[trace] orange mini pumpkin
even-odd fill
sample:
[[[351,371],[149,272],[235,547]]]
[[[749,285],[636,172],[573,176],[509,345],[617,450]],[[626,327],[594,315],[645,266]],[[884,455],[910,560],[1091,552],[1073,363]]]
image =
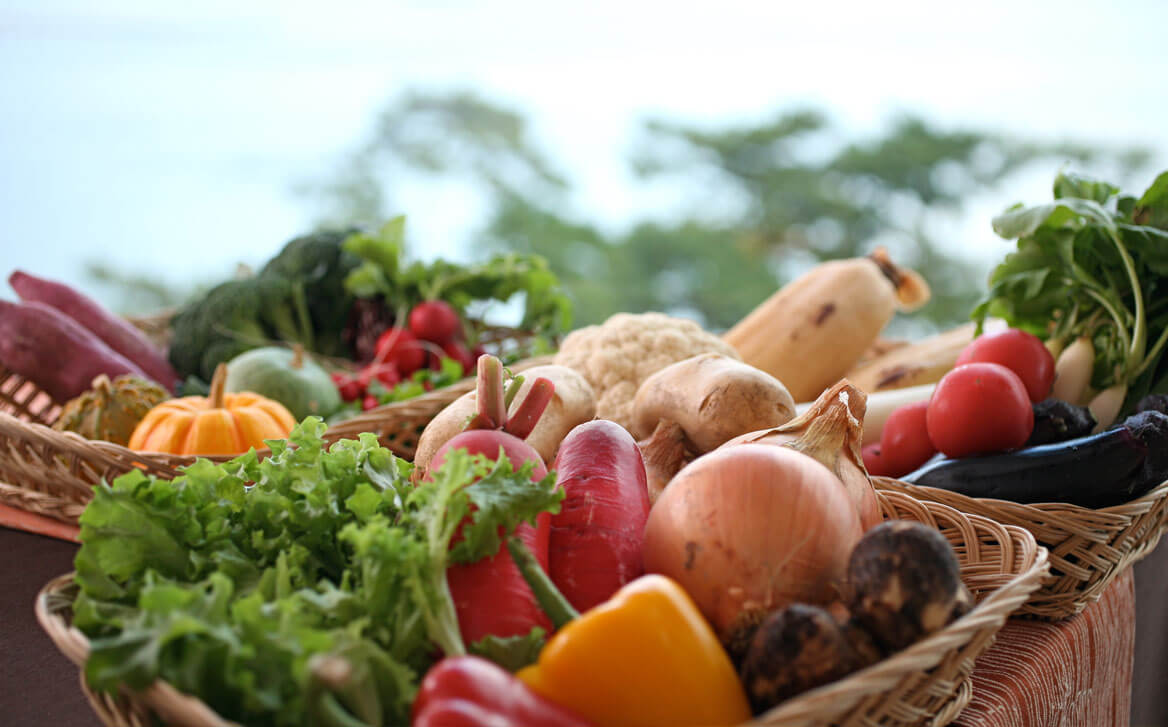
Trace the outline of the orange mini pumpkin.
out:
[[[221,364],[216,370],[208,397],[190,396],[168,400],[150,410],[134,430],[128,445],[132,450],[192,455],[235,455],[245,453],[251,448],[264,449],[264,439],[285,439],[296,423],[288,409],[278,402],[251,392],[225,393],[226,367]]]

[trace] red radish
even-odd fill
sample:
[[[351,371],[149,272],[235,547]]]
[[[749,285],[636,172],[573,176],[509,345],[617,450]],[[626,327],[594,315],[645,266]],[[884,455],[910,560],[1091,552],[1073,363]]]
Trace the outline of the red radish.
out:
[[[367,393],[363,398],[362,403],[362,410],[367,411],[379,406],[379,402],[376,396]]]
[[[461,321],[455,309],[449,304],[440,300],[432,300],[417,304],[411,311],[408,317],[408,323],[410,331],[419,338],[428,341],[441,344],[454,339],[461,331]]]
[[[463,376],[468,375],[475,369],[476,359],[472,357],[470,352],[465,345],[457,341],[449,341],[441,345],[443,351],[446,356],[455,360],[461,364],[463,371]]]
[[[501,546],[495,555],[473,563],[452,565],[447,570],[447,579],[454,602],[463,641],[471,643],[491,634],[502,637],[527,634],[536,625],[550,631],[551,625],[513,561],[507,549]],[[527,462],[535,462],[531,478],[538,480],[547,476],[547,468],[539,454],[523,440],[548,404],[554,387],[545,378],[543,387],[537,381],[510,421],[507,420],[502,366],[498,359],[489,356],[480,362],[478,388],[479,413],[469,424],[468,429],[454,436],[435,453],[428,470],[432,471],[441,465],[448,450],[464,449],[470,454],[481,454],[493,459],[505,454],[517,470]],[[517,527],[515,533],[533,553],[542,567],[548,569],[550,514],[544,513],[537,517],[535,528],[525,523]]]
[[[553,468],[557,474],[557,484],[565,493],[560,512],[551,517],[550,561],[549,576],[575,609],[582,612],[606,600],[622,586],[643,573],[642,546],[643,533],[650,509],[644,463],[636,442],[627,430],[610,420],[595,420],[574,428],[561,443]]]
[[[402,377],[396,366],[392,363],[384,363],[375,367],[375,378],[387,388],[391,389],[401,382]]]
[[[480,342],[472,347],[470,353],[472,361],[477,365],[477,363],[480,358],[488,353],[485,347]]]
[[[356,378],[348,377],[344,377],[341,381],[333,380],[337,382],[338,391],[344,401],[349,402],[355,401],[362,396],[363,389],[361,383]]]
[[[382,333],[377,340],[376,347],[375,363],[393,363],[401,374],[406,377],[424,366],[426,362],[426,350],[416,336],[408,329],[397,327],[391,327]]]

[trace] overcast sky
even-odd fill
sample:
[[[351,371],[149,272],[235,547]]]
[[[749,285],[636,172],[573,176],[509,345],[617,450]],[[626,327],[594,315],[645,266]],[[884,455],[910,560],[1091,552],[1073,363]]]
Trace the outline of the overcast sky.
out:
[[[597,0],[587,3],[466,1],[308,3],[265,0],[161,3],[156,0],[0,0],[0,249],[5,266],[78,282],[83,261],[99,256],[128,269],[157,271],[166,278],[209,278],[239,262],[259,263],[311,223],[315,212],[291,191],[297,182],[319,176],[364,136],[377,110],[404,88],[470,88],[531,113],[537,136],[582,186],[576,208],[613,226],[642,214],[650,201],[631,193],[623,156],[640,117],[653,112],[702,122],[751,121],[792,103],[811,102],[829,109],[846,128],[861,133],[877,129],[901,109],[919,111],[943,126],[973,125],[1048,138],[1143,144],[1168,151],[1168,56],[1161,33],[1168,24],[1168,2],[797,2],[726,1],[696,4]],[[444,191],[423,185],[399,195],[416,241],[427,243],[429,254],[457,255],[476,210],[443,199]],[[1009,200],[1046,198],[1049,177],[1019,181]],[[993,199],[972,212],[967,230],[987,230]]]

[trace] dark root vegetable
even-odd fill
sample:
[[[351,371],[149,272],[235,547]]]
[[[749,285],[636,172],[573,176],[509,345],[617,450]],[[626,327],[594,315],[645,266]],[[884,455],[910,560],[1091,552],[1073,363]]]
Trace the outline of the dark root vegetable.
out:
[[[866,636],[861,632],[839,625],[829,612],[820,607],[803,604],[793,604],[769,615],[755,633],[740,669],[740,675],[756,714],[805,691],[837,680],[872,663],[879,658],[879,653],[865,642]],[[860,651],[853,645],[853,639],[862,645]]]
[[[1025,446],[1031,446],[1059,442],[1090,435],[1096,425],[1096,419],[1088,408],[1074,405],[1058,399],[1050,398],[1032,405],[1034,413],[1034,428]]]
[[[950,544],[939,531],[911,521],[888,521],[874,528],[863,536],[853,551],[849,562],[846,587],[847,603],[854,621],[872,635],[884,650],[891,653],[903,649],[929,634],[940,629],[972,608],[972,596],[961,581],[959,562]]]

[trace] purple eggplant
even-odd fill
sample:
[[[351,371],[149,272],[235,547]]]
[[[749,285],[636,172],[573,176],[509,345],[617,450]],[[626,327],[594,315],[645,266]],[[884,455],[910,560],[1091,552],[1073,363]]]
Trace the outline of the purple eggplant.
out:
[[[1134,414],[1121,424],[1099,433],[1051,444],[1040,445],[998,454],[932,461],[902,479],[906,482],[948,490],[972,497],[1001,499],[1021,503],[1060,502],[1095,508],[1117,505],[1137,498],[1168,478],[1168,416],[1155,410]]]

